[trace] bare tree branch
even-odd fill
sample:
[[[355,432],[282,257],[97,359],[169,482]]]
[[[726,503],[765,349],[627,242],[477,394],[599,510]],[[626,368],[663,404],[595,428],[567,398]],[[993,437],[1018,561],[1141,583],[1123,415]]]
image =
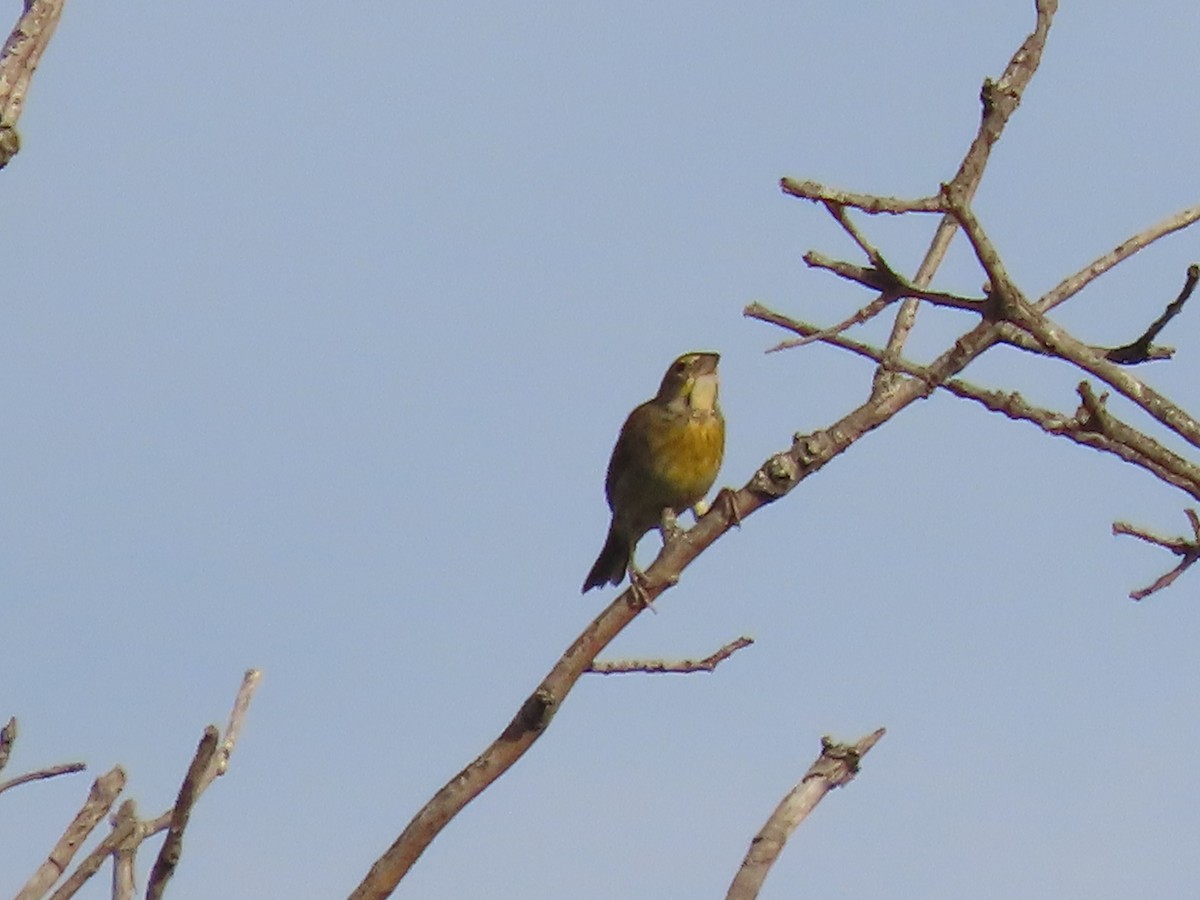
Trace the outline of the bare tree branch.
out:
[[[848,784],[858,772],[860,760],[885,735],[885,729],[881,728],[851,744],[836,744],[828,737],[822,737],[822,751],[801,780],[780,803],[754,839],[726,895],[726,900],[755,900],[768,873],[791,835],[830,790]]]
[[[33,781],[47,779],[61,775],[74,773],[86,770],[86,764],[79,762],[56,765],[39,770],[33,771],[0,783],[0,793],[23,784]]]
[[[118,823],[114,828],[81,862],[72,873],[51,896],[50,900],[67,900],[75,895],[117,849],[136,834],[138,824],[136,820],[120,813],[133,801],[126,800],[118,811],[117,817]]]
[[[132,823],[134,827],[133,831],[126,840],[117,844],[113,851],[113,877],[112,900],[133,900],[136,891],[135,874],[135,864],[137,847],[141,837],[137,834],[139,823],[136,812],[136,804],[131,798],[122,803],[113,819],[114,832],[124,830],[127,822]]]
[[[81,845],[98,823],[108,812],[116,798],[124,788],[126,777],[122,767],[118,766],[96,779],[92,787],[88,799],[44,862],[17,895],[16,900],[39,900],[62,875]]]
[[[1200,558],[1200,517],[1194,509],[1186,509],[1185,513],[1193,530],[1192,538],[1163,538],[1124,522],[1113,523],[1112,530],[1114,535],[1129,535],[1169,550],[1182,558],[1177,566],[1157,579],[1148,587],[1132,591],[1129,595],[1131,599],[1138,601],[1172,584],[1177,578]]]
[[[978,260],[988,274],[991,284],[992,296],[998,305],[997,314],[1013,322],[1030,333],[1053,354],[1072,363],[1102,380],[1168,428],[1196,447],[1200,447],[1200,423],[1164,396],[1104,357],[1099,352],[1073,337],[1060,326],[1051,323],[1038,308],[1028,302],[1008,276],[997,253],[974,214],[964,202],[962,195],[948,187],[945,193],[948,206],[968,237]]]
[[[4,167],[19,150],[20,142],[16,127],[33,74],[54,32],[63,8],[63,0],[25,0],[23,13],[0,53],[0,168]]]
[[[1194,290],[1200,277],[1200,265],[1193,264],[1188,268],[1184,286],[1177,298],[1168,305],[1162,314],[1149,326],[1145,332],[1134,341],[1121,347],[1110,349],[1104,355],[1109,361],[1125,365],[1141,363],[1151,359],[1151,343],[1170,320],[1182,310],[1183,306]]]
[[[936,305],[981,314],[988,312],[988,302],[986,298],[969,298],[949,293],[921,288],[892,270],[882,256],[876,255],[885,269],[875,266],[868,268],[830,259],[822,254],[814,252],[805,253],[804,260],[809,266],[822,269],[892,297],[905,297],[924,300]]]
[[[0,730],[0,772],[6,766],[10,756],[12,748],[18,733],[18,725],[15,717],[11,717],[8,721]]]
[[[1039,311],[1047,312],[1079,292],[1089,283],[1115,266],[1161,238],[1190,226],[1200,219],[1200,204],[1183,210],[1125,240],[1111,251],[1103,255],[1078,272],[1066,278],[1037,301],[1036,306]]]
[[[168,833],[152,868],[147,887],[146,900],[161,900],[167,884],[174,873],[182,852],[182,837],[190,816],[192,808],[201,791],[200,782],[212,765],[218,748],[219,733],[216,727],[210,725],[206,729],[180,788],[176,802],[173,808]]]
[[[943,213],[941,198],[937,196],[912,200],[902,200],[897,198],[876,196],[843,191],[823,185],[813,181],[791,179],[786,177],[780,180],[780,188],[785,193],[798,198],[811,200],[815,202],[828,202],[847,207],[857,208],[869,214],[890,214],[894,215],[915,212]]]
[[[64,882],[54,894],[52,900],[66,900],[77,892],[99,869],[109,856],[114,858],[113,897],[132,897],[135,854],[141,843],[161,831],[170,829],[158,856],[148,884],[147,897],[160,897],[179,859],[183,832],[195,802],[212,781],[226,770],[254,693],[261,679],[260,670],[252,669],[246,671],[233,706],[223,740],[215,726],[208,726],[187,772],[175,804],[156,819],[138,821],[132,801],[125,801],[113,819],[113,829]],[[70,863],[70,856],[66,856],[52,878],[37,893],[22,894],[18,900],[38,899],[49,889]],[[73,846],[78,846],[97,822],[93,822]],[[109,807],[119,792],[119,786],[107,803]],[[106,807],[97,813],[100,818],[108,811]],[[51,862],[59,858],[52,852]]]
[[[998,81],[985,80],[980,95],[982,114],[980,127],[952,182],[967,204],[972,199],[982,178],[992,147],[999,139],[1009,119],[1018,107],[1024,92],[1037,69],[1058,4],[1057,0],[1036,0],[1036,26],[1012,57]],[[954,216],[944,215],[927,252],[912,280],[917,287],[926,288],[946,255],[957,226]],[[911,298],[902,302],[886,345],[886,357],[899,356],[916,321],[919,302]],[[873,389],[876,393],[892,389],[896,375],[881,366],[876,373]]]
[[[627,660],[595,661],[585,671],[602,675],[634,673],[657,674],[671,673],[676,674],[688,674],[696,672],[713,672],[717,665],[739,650],[752,645],[754,641],[750,637],[743,636],[726,644],[712,654],[700,660]]]
[[[212,782],[227,770],[229,759],[238,739],[250,703],[262,677],[261,670],[249,669],[245,673],[233,706],[223,739],[215,755],[211,757],[208,765],[198,782],[197,794],[202,794]],[[157,817],[143,824],[144,837],[149,837],[169,827],[174,811],[174,806]]]

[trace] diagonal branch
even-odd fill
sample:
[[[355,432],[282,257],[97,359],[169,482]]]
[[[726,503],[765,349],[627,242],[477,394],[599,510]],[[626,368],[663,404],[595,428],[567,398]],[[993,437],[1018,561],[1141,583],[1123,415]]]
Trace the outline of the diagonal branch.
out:
[[[1047,312],[1079,292],[1090,282],[1133,255],[1161,238],[1190,226],[1200,219],[1200,204],[1183,210],[1149,227],[1124,241],[1111,251],[1103,255],[1078,272],[1066,278],[1039,299],[1036,304],[1039,311]]]
[[[952,182],[964,201],[969,203],[981,182],[991,151],[1019,104],[1026,88],[1040,64],[1041,57],[1058,4],[1057,0],[1037,0],[1035,27],[1012,57],[998,81],[985,80],[981,92],[982,117],[979,129]],[[956,219],[948,214],[943,216],[928,250],[913,279],[914,284],[923,288],[928,287],[947,252],[957,227]],[[899,356],[915,323],[919,302],[909,298],[901,303],[886,346],[887,357]],[[874,391],[879,392],[892,388],[894,376],[881,367],[875,375]]]
[[[125,785],[126,775],[118,765],[94,782],[87,800],[46,859],[18,894],[15,900],[39,900],[62,875],[83,842],[106,814]]]
[[[885,729],[881,728],[851,744],[836,744],[828,737],[822,737],[822,751],[801,780],[779,804],[755,837],[726,895],[726,900],[753,900],[757,898],[766,877],[791,835],[831,790],[847,785],[858,773],[861,758],[885,735]]]
[[[212,764],[218,749],[219,734],[216,727],[210,725],[206,729],[180,788],[175,805],[172,809],[168,833],[152,868],[147,887],[146,900],[161,900],[167,884],[174,873],[182,852],[182,837],[189,820],[193,806],[201,791],[200,783]]]
[[[62,11],[64,0],[25,0],[23,13],[0,52],[0,168],[4,167],[19,150],[20,142],[16,127],[33,74],[54,32]]]
[[[127,814],[127,810],[132,809],[133,800],[126,800],[122,804],[115,817],[117,821],[114,828],[87,856],[51,896],[50,900],[67,900],[75,895],[83,886],[120,847],[136,834],[138,822]]]

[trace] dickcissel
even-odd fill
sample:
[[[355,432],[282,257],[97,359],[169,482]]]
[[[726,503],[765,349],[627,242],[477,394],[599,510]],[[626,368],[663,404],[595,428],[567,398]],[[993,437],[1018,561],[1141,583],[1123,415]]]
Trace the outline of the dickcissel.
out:
[[[717,352],[691,352],[676,358],[665,374],[655,397],[633,409],[620,430],[607,470],[606,497],[613,516],[604,546],[583,585],[582,592],[606,583],[619,584],[632,566],[633,551],[641,538],[656,525],[664,529],[664,539],[676,516],[689,508],[696,509],[715,481],[723,456],[725,425],[718,403]]]

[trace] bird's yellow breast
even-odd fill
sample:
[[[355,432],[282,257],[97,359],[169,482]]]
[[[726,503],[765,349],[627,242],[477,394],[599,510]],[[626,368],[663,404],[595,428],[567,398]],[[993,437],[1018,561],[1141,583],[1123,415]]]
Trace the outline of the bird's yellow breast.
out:
[[[669,495],[664,504],[680,509],[692,506],[705,495],[715,480],[722,461],[724,441],[724,423],[720,415],[712,413],[688,416],[682,421],[667,421],[654,436],[651,458],[654,462],[654,475]]]

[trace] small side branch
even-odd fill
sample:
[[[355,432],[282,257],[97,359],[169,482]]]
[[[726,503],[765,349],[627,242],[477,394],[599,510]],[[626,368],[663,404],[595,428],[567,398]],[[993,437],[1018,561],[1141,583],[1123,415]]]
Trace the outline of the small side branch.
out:
[[[779,185],[783,192],[792,196],[817,202],[828,202],[841,206],[859,209],[868,214],[888,214],[895,215],[913,212],[940,213],[943,209],[940,197],[929,197],[911,200],[871,195],[845,191],[823,185],[814,181],[782,178]]]
[[[822,737],[822,751],[801,780],[780,803],[754,839],[726,895],[726,900],[755,900],[768,873],[791,835],[830,790],[848,784],[858,772],[861,759],[886,733],[883,727],[851,744],[837,744],[828,737]]]
[[[717,665],[739,650],[751,646],[754,642],[751,638],[744,636],[728,643],[709,656],[699,660],[629,660],[595,661],[585,671],[603,675],[633,673],[658,674],[683,674],[714,671]]]
[[[1161,576],[1148,587],[1132,591],[1129,595],[1132,600],[1139,601],[1150,595],[1171,585],[1177,578],[1200,558],[1200,517],[1195,510],[1189,508],[1184,511],[1194,532],[1191,538],[1164,538],[1124,522],[1115,522],[1111,528],[1114,535],[1128,535],[1168,550],[1181,557],[1180,563],[1170,571]]]
[[[1079,271],[1066,278],[1038,300],[1036,306],[1040,312],[1047,312],[1079,292],[1089,283],[1115,266],[1164,236],[1188,227],[1200,219],[1200,204],[1185,209],[1155,224],[1132,236]]]
[[[70,774],[86,770],[86,765],[80,762],[55,765],[21,775],[0,783],[0,793],[29,782],[47,779],[65,774]]]
[[[1161,316],[1152,323],[1142,335],[1130,344],[1108,350],[1105,355],[1108,360],[1123,365],[1138,364],[1160,356],[1153,356],[1151,343],[1169,321],[1180,312],[1200,280],[1200,265],[1192,264],[1188,268],[1184,286],[1177,298],[1168,305]]]
[[[982,314],[987,311],[987,298],[968,298],[953,294],[922,288],[895,272],[881,257],[869,268],[831,259],[817,252],[809,252],[803,256],[805,263],[811,267],[824,269],[843,278],[888,295],[892,298],[903,297],[924,300],[936,305]]]

